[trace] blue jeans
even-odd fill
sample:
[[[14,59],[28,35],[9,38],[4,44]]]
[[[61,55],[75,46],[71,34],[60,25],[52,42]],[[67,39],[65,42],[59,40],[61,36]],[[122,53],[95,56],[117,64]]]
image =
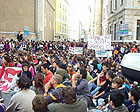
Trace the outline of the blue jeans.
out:
[[[92,91],[90,90],[94,89],[91,93],[92,97],[101,87],[96,87],[98,86],[93,83],[90,83],[89,87],[89,91]]]
[[[101,87],[96,87],[96,89],[91,92],[92,97]]]
[[[89,91],[91,91],[91,90],[96,88],[98,86],[93,83],[90,83],[89,87]]]

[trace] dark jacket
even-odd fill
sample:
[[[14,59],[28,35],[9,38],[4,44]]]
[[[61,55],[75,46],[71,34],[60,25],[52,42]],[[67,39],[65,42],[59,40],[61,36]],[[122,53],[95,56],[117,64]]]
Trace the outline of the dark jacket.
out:
[[[115,107],[114,109],[111,109],[111,112],[129,112],[126,106],[124,105],[123,105],[119,107]]]
[[[87,101],[82,99],[77,100],[75,103],[70,104],[60,103],[53,103],[48,106],[49,110],[52,112],[87,112]]]
[[[29,71],[26,72],[22,71],[21,71],[18,76],[19,78],[23,75],[27,76],[31,81],[32,79],[32,73]]]

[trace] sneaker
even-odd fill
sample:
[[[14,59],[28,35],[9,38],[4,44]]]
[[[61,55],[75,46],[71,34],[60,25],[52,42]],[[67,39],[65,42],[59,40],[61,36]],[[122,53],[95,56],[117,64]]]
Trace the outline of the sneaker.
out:
[[[13,92],[13,91],[14,90],[10,89],[4,92],[5,94],[9,94]]]

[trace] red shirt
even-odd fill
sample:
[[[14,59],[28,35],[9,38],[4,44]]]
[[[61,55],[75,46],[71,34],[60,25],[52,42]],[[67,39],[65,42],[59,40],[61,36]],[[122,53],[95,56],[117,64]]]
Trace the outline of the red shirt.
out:
[[[105,81],[106,79],[104,76],[99,78],[100,82],[101,83]]]
[[[49,81],[53,75],[53,73],[51,72],[47,74],[44,81],[44,85],[49,82]]]
[[[137,48],[131,48],[131,52],[134,53],[138,52],[137,51]]]

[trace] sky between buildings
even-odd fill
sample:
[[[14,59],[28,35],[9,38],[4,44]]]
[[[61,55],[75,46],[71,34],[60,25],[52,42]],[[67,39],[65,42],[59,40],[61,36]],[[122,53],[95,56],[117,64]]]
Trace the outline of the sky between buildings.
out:
[[[90,24],[90,14],[89,5],[90,7],[93,0],[67,0],[73,10],[79,19],[82,23],[84,29],[88,29],[88,28]]]

